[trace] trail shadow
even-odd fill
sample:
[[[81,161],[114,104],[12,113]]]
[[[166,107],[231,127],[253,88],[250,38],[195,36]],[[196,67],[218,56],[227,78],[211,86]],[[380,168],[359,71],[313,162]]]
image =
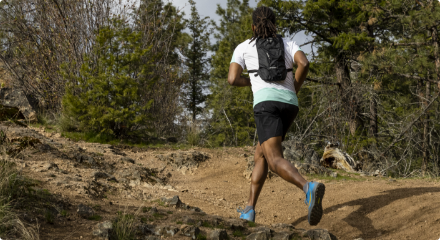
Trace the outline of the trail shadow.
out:
[[[390,232],[390,230],[380,229],[376,229],[373,225],[373,221],[365,215],[367,215],[377,210],[390,204],[395,201],[431,192],[440,192],[440,187],[430,187],[426,188],[403,188],[384,191],[383,194],[354,200],[329,207],[324,210],[324,214],[328,214],[335,211],[344,206],[359,206],[361,207],[344,218],[342,220],[363,233],[355,238],[366,238],[377,237],[379,232],[383,234]],[[292,223],[294,226],[304,221],[307,221],[307,215],[298,219]]]

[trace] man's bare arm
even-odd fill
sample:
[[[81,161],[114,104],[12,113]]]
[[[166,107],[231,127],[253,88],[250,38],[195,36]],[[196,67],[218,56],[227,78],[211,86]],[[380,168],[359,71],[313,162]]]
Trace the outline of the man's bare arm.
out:
[[[296,71],[295,74],[295,79],[294,84],[297,95],[299,91],[307,76],[308,71],[309,67],[309,63],[305,55],[302,51],[297,51],[294,56],[294,61],[297,65],[298,66]]]
[[[229,68],[228,79],[228,83],[233,86],[242,87],[247,86],[251,86],[251,83],[249,78],[246,78],[241,76],[243,69],[240,64],[235,63],[231,63]]]

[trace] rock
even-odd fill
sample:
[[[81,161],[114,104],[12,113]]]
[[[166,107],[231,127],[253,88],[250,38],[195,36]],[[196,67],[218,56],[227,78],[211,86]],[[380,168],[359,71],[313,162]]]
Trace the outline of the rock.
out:
[[[178,233],[179,230],[180,229],[175,226],[159,226],[155,228],[154,233],[155,235],[168,237],[172,237]]]
[[[0,88],[0,116],[2,116],[4,108],[13,108],[18,109],[23,116],[27,120],[31,122],[37,122],[37,115],[35,110],[33,106],[36,106],[35,101],[29,97],[25,95],[23,91],[19,89],[5,88]]]
[[[161,240],[161,238],[156,236],[147,236],[143,239],[148,240]]]
[[[156,226],[148,224],[143,224],[139,226],[140,233],[144,235],[149,234],[155,234],[155,232]]]
[[[156,207],[153,207],[150,209],[150,213],[153,214],[157,213],[158,211]]]
[[[330,175],[331,177],[336,178],[338,177],[338,173],[336,172],[332,172]]]
[[[226,231],[225,230],[221,230],[217,229],[210,232],[209,233],[207,237],[208,240],[227,240],[229,239]]]
[[[358,168],[360,167],[359,163],[355,162],[353,158],[345,152],[340,151],[338,148],[339,144],[334,144],[328,143],[326,147],[325,148],[323,156],[320,161],[320,164],[325,167],[336,169],[340,169],[349,172],[355,172],[360,169]]]
[[[189,169],[198,167],[198,163],[206,161],[208,158],[209,160],[209,155],[205,153],[196,151],[180,151],[182,152],[177,152],[164,155],[156,155],[156,156],[159,160],[168,162],[171,165],[175,167],[173,168],[180,169],[185,168]]]
[[[107,179],[107,181],[112,182],[118,182],[116,178],[113,176],[109,176]]]
[[[306,163],[310,164],[319,165],[319,159],[318,154],[312,147],[295,140],[288,140],[290,141],[285,141],[282,143],[284,158],[292,162],[292,164],[297,163]]]
[[[248,221],[241,219],[229,219],[224,222],[228,225],[227,226],[231,228],[231,230],[236,231],[241,231],[245,229],[245,223]]]
[[[276,224],[272,224],[271,227],[276,228],[290,230],[294,229],[294,226],[292,224],[278,223]]]
[[[306,231],[304,235],[308,236],[311,240],[332,240],[332,238],[330,234],[327,230],[321,229],[314,229]]]
[[[36,148],[41,152],[47,152],[52,150],[53,149],[50,145],[46,144],[41,144]]]
[[[328,169],[322,166],[317,165],[313,164],[303,163],[295,163],[295,167],[298,169],[299,173],[304,175],[307,174],[315,174],[323,176],[331,176],[329,175],[333,172]]]
[[[180,207],[184,205],[180,200],[178,196],[176,195],[174,196],[172,197],[174,198],[169,198],[161,197],[163,198],[159,199],[170,206],[173,206]]]
[[[180,229],[181,234],[185,236],[189,237],[195,240],[200,233],[200,229],[198,227],[194,226],[182,225]]]
[[[94,178],[96,179],[94,180],[102,178],[106,179],[110,177],[107,173],[98,171],[99,172],[94,172],[92,175],[93,179]]]
[[[42,170],[46,171],[48,170],[55,169],[53,170],[57,169],[58,169],[58,168],[57,164],[56,164],[52,162],[47,162],[49,163],[45,163],[42,167]]]
[[[277,232],[273,234],[271,240],[290,240],[293,234],[294,233],[284,232]]]
[[[269,240],[270,238],[270,234],[267,234],[267,232],[261,231],[257,232],[255,232],[251,234],[246,237],[246,240]]]
[[[131,158],[127,157],[122,157],[121,160],[125,162],[128,162],[134,164],[135,162],[136,161]]]
[[[80,217],[87,219],[91,217],[95,214],[92,208],[86,205],[81,204],[79,205],[78,206],[77,212]]]
[[[101,237],[107,240],[108,240],[110,235],[110,231],[112,230],[113,226],[111,221],[107,221],[99,223],[94,227],[93,231],[93,235],[96,236]]]
[[[196,224],[196,221],[192,218],[191,217],[186,215],[186,216],[183,217],[182,220],[183,223],[192,225]]]

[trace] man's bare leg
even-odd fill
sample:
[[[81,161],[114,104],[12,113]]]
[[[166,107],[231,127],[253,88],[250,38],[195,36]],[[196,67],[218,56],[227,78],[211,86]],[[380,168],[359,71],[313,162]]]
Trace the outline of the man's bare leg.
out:
[[[277,137],[273,137],[267,140],[261,144],[262,149],[269,168],[272,171],[281,177],[285,180],[295,185],[303,191],[304,186],[307,182],[299,173],[297,168],[290,162],[283,158],[282,147],[281,143],[283,137],[279,136]]]
[[[255,208],[257,201],[262,189],[267,176],[268,170],[268,165],[264,156],[262,148],[260,144],[261,143],[258,143],[254,156],[254,161],[255,165],[252,174],[251,178],[250,193],[247,206],[252,206],[255,210]]]

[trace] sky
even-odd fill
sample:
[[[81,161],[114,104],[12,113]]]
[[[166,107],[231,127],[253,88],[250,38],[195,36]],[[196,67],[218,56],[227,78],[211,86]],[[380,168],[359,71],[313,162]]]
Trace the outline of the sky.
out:
[[[221,7],[226,8],[227,0],[195,0],[197,8],[201,17],[207,16],[217,22],[221,19],[216,13],[218,3]],[[178,9],[182,9],[185,13],[187,19],[190,15],[190,6],[187,0],[170,0]],[[298,46],[308,41],[310,41],[311,37],[306,35],[302,32],[294,36],[293,35],[293,40],[297,42]],[[256,7],[258,2],[257,0],[249,0],[250,7]],[[311,50],[309,45],[307,46],[301,47],[305,53],[309,53]]]

